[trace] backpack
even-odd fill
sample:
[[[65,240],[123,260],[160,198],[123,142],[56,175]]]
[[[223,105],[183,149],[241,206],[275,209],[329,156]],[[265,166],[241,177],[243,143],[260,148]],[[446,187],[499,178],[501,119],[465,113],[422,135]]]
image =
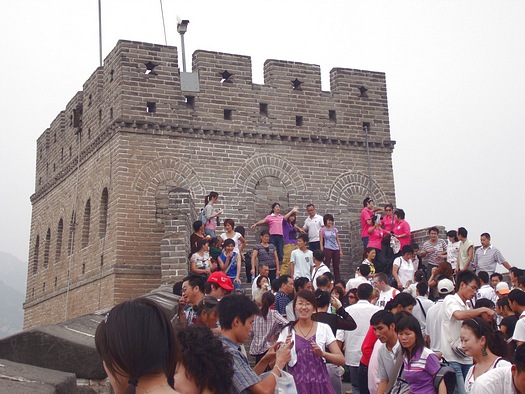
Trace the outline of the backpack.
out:
[[[440,383],[444,380],[445,382],[446,390],[447,394],[453,394],[456,390],[456,374],[454,369],[450,366],[447,361],[443,358],[441,362],[441,367],[436,374],[434,378],[434,387],[438,393]]]
[[[205,208],[202,208],[199,215],[199,220],[204,224],[202,225],[206,225],[208,219],[205,214]]]

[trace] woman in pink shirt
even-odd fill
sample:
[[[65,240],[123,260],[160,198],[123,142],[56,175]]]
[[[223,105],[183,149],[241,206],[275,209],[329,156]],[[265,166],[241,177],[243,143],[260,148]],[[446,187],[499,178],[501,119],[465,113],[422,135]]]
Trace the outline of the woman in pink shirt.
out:
[[[405,221],[405,214],[404,210],[400,209],[396,209],[394,212],[395,226],[394,224],[393,235],[400,241],[400,252],[395,256],[399,256],[402,248],[406,245],[411,245],[411,232],[409,223]]]
[[[284,236],[283,238],[283,220],[287,220],[290,215],[295,212],[296,213],[298,212],[299,208],[296,206],[288,213],[283,217],[280,213],[281,207],[279,203],[276,202],[272,204],[272,209],[269,215],[255,223],[250,227],[253,229],[257,226],[267,223],[269,226],[270,239],[270,243],[276,247],[279,261],[281,265],[283,261]]]

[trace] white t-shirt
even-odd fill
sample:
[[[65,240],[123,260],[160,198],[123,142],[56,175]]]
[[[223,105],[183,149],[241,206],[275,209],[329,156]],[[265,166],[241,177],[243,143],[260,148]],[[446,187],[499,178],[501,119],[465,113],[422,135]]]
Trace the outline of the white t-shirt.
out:
[[[442,310],[444,300],[439,298],[434,305],[429,308],[427,312],[426,325],[426,333],[430,338],[430,347],[432,351],[437,352],[441,352],[441,334],[443,317]]]
[[[398,272],[397,273],[403,287],[403,288],[407,287],[407,282],[414,282],[414,275],[415,269],[413,264],[411,260],[405,261],[402,256],[400,256],[394,260],[393,265],[399,267]]]
[[[393,299],[398,293],[399,295],[399,290],[392,287],[390,287],[390,289],[386,291],[381,291],[377,301],[376,304],[380,309],[384,309],[386,303]]]
[[[474,373],[476,367],[474,364],[469,370],[466,376],[465,381],[465,391],[467,394],[472,392],[472,388],[475,382]],[[486,372],[490,371],[496,368],[500,368],[511,367],[512,365],[510,362],[500,357],[498,357],[489,368]]]
[[[481,286],[477,293],[476,297],[478,301],[481,298],[485,298],[490,300],[494,302],[495,303],[497,302],[498,298],[494,290],[489,284]]]
[[[321,263],[318,269],[314,267],[312,273],[311,272],[312,277],[311,281],[314,289],[315,291],[317,288],[316,279],[320,276],[324,274],[326,272],[330,272],[330,269],[323,263]]]
[[[239,239],[243,236],[239,233],[235,232],[234,236],[230,239],[233,239],[235,243],[234,252],[237,252],[235,253],[240,254],[239,247]],[[229,238],[228,237],[226,233],[222,233],[220,236],[223,241],[224,241]]]
[[[359,364],[362,354],[361,347],[364,339],[370,327],[370,319],[374,313],[381,309],[365,300],[359,300],[357,303],[349,306],[345,309],[354,319],[357,325],[356,330],[350,331],[338,330],[336,334],[336,339],[345,343],[345,364],[350,366],[357,367]]]
[[[290,258],[290,262],[294,265],[294,274],[293,279],[301,277],[311,278],[311,269],[314,265],[313,258],[313,253],[310,249],[305,252],[299,249],[296,249],[292,251]]]
[[[479,376],[472,387],[471,392],[475,394],[492,394],[496,393],[507,394],[515,394],[517,393],[513,383],[511,367],[502,367],[493,369]]]
[[[520,316],[518,321],[516,323],[512,339],[517,341],[524,342],[525,342],[525,310]]]
[[[316,213],[313,218],[307,217],[302,228],[308,231],[309,242],[316,242],[320,241],[320,229],[324,226],[323,217]]]
[[[420,296],[416,296],[416,304],[413,309],[412,315],[416,317],[420,324],[422,331],[423,336],[427,335],[426,334],[426,324],[427,318],[424,316],[427,315],[428,317],[428,311],[430,307],[434,305],[434,302],[430,300],[426,297]],[[425,313],[421,310],[421,305],[423,308]]]
[[[363,283],[370,283],[367,278],[366,278],[362,276],[358,276],[358,277],[350,279],[348,281],[345,289],[347,294],[348,292],[348,291],[354,288],[358,288],[359,285]]]
[[[446,360],[456,362],[463,364],[472,364],[472,357],[462,357],[458,355],[452,350],[452,346],[457,346],[460,342],[460,331],[463,320],[456,319],[452,316],[455,311],[465,311],[471,309],[460,297],[457,293],[453,295],[449,295],[445,298],[442,310],[442,316],[443,320],[442,329],[442,333],[441,350]]]

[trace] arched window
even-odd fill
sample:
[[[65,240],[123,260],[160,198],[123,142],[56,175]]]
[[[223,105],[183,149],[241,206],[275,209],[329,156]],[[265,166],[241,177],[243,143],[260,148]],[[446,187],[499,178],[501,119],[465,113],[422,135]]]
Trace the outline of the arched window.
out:
[[[63,232],[63,220],[64,219],[60,218],[57,229],[57,238],[56,245],[55,258],[55,262],[59,262],[61,257],[62,246]]]
[[[100,213],[99,232],[100,238],[101,238],[105,237],[107,229],[108,219],[108,189],[104,188],[102,193],[100,207]]]
[[[68,256],[69,256],[73,253],[74,249],[75,228],[76,226],[76,215],[75,211],[73,211],[71,217],[69,228],[68,250]]]
[[[39,248],[40,238],[38,234],[36,237],[33,253],[33,274],[36,274],[38,270],[38,264],[39,252]]]
[[[50,244],[51,238],[51,231],[49,227],[46,234],[44,249],[44,256],[43,267],[46,268],[48,267],[49,261]]]
[[[91,206],[90,199],[88,199],[85,206],[83,221],[82,234],[82,248],[88,247],[89,241],[90,219],[91,213]]]

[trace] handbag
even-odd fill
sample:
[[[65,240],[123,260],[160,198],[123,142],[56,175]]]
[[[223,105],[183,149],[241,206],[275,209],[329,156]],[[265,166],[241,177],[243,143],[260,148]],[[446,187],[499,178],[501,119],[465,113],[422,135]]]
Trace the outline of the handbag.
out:
[[[400,241],[395,237],[391,237],[390,242],[390,246],[395,254],[397,254],[401,248]]]
[[[274,394],[297,394],[297,389],[295,383],[294,377],[289,373],[279,368],[281,376],[277,376],[273,371],[268,372],[275,376],[276,384]],[[263,378],[267,373],[264,373],[260,376]]]

